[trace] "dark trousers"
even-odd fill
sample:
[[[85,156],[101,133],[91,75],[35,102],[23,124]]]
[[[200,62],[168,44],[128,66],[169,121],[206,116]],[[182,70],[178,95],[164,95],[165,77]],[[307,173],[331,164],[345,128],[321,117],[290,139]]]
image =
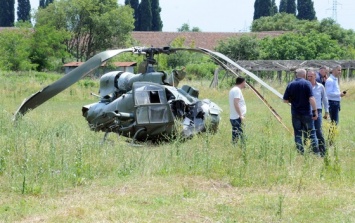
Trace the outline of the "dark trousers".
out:
[[[318,119],[316,120],[314,120],[314,125],[316,133],[316,136],[318,140],[319,150],[319,151],[323,157],[324,156],[326,152],[326,146],[324,136],[322,130],[322,109],[318,109]]]
[[[336,101],[331,100],[327,101],[329,102],[329,112],[331,120],[331,121],[335,123],[335,125],[337,125],[339,121],[340,102],[341,101]]]
[[[245,138],[243,132],[243,124],[240,118],[236,119],[230,119],[230,122],[232,126],[232,141],[233,143],[237,143],[239,139],[241,139],[243,144],[245,143]]]
[[[332,145],[334,141],[336,129],[337,124],[338,126],[339,120],[340,102],[341,101],[337,101],[329,100],[329,112],[331,120],[331,126],[329,130],[328,141],[329,141],[329,145]]]
[[[292,125],[293,125],[295,141],[297,150],[302,154],[304,153],[304,147],[302,137],[304,136],[310,139],[312,148],[312,151],[317,154],[319,153],[318,144],[318,142],[315,131],[314,124],[312,117],[308,115],[307,116],[303,115],[292,115]]]

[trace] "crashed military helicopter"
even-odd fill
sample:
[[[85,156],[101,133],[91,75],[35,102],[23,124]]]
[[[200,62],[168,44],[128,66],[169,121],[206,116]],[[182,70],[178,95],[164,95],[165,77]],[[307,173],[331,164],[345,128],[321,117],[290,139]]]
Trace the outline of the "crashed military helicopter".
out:
[[[85,63],[64,76],[60,79],[31,96],[23,102],[15,113],[14,120],[17,120],[27,112],[35,108],[73,84],[97,68],[105,61],[121,53],[131,53],[146,56],[144,70],[137,74],[120,71],[113,71],[105,74],[100,78],[99,101],[82,107],[82,114],[88,122],[90,129],[94,131],[101,131],[105,133],[104,141],[110,131],[133,139],[132,142],[167,138],[175,133],[176,121],[182,126],[181,137],[188,138],[198,133],[208,130],[215,132],[218,128],[222,109],[216,104],[208,99],[199,100],[199,90],[187,85],[177,88],[179,83],[185,76],[184,70],[174,70],[170,76],[163,71],[155,71],[153,65],[157,64],[154,56],[160,54],[171,54],[180,51],[187,51],[207,54],[222,67],[237,75],[231,66],[244,72],[281,98],[281,94],[250,72],[241,67],[223,54],[200,48],[172,48],[168,47],[158,48],[132,47],[132,48],[104,51],[94,56]],[[274,115],[279,119],[278,115],[254,88],[250,85],[252,89],[266,104]]]

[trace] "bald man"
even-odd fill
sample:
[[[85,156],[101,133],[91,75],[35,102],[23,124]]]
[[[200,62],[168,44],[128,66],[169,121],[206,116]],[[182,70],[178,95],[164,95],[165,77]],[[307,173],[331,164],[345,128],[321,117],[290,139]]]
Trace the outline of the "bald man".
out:
[[[315,131],[314,122],[318,117],[317,108],[315,99],[313,95],[311,83],[305,79],[306,77],[306,69],[297,69],[296,72],[296,79],[289,83],[286,89],[284,94],[283,99],[285,103],[291,103],[291,107],[292,123],[294,131],[294,138],[298,152],[302,154],[304,153],[304,146],[302,138],[303,134],[310,139],[312,147],[312,151],[319,156],[318,142]],[[305,132],[305,134],[302,133]]]

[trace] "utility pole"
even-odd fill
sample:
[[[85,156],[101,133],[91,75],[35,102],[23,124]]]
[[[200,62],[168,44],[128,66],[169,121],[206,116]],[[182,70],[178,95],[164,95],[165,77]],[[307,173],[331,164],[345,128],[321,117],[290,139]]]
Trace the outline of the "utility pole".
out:
[[[333,0],[332,12],[332,16],[333,20],[337,22],[337,7],[338,3],[337,0]]]

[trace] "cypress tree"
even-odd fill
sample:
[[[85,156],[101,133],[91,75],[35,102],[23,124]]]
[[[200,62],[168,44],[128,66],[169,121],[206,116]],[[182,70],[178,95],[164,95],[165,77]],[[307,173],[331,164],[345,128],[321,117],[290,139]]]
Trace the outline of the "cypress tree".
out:
[[[316,14],[314,8],[314,4],[312,0],[297,0],[297,9],[298,13],[297,16],[298,19],[307,20],[316,20]]]
[[[0,3],[0,26],[3,27],[10,27],[14,26],[15,16],[15,0],[1,0]]]
[[[140,31],[138,30],[139,24],[139,16],[138,12],[139,4],[139,0],[125,0],[125,5],[130,5],[134,12],[134,20],[135,18],[134,27],[135,25],[134,31]]]
[[[46,7],[47,6],[51,3],[53,3],[53,0],[46,0],[45,3]]]
[[[163,23],[160,16],[161,8],[159,5],[159,0],[151,0],[152,14],[152,31],[162,31]]]
[[[18,0],[17,15],[18,18],[16,19],[19,21],[29,21],[29,23],[31,18],[30,15],[31,6],[30,4],[30,0]]]
[[[278,9],[276,5],[275,0],[272,0],[270,10],[270,15],[272,16],[278,13]]]
[[[44,8],[45,8],[45,0],[40,0],[39,3],[39,7]]]
[[[271,11],[272,5],[271,0],[255,0],[254,7],[254,15],[253,20],[261,18],[259,17],[269,16],[271,15]]]
[[[151,0],[142,0],[140,4],[139,3],[138,14],[138,24],[137,31],[148,31],[152,30],[152,13]]]
[[[255,20],[261,17],[260,14],[259,6],[260,4],[259,5],[260,0],[255,0],[254,5],[254,13],[253,20]]]
[[[295,0],[287,0],[287,2],[286,13],[296,15],[296,4]]]
[[[287,0],[282,0],[280,1],[279,10],[280,14],[282,12],[286,12],[287,8]]]

